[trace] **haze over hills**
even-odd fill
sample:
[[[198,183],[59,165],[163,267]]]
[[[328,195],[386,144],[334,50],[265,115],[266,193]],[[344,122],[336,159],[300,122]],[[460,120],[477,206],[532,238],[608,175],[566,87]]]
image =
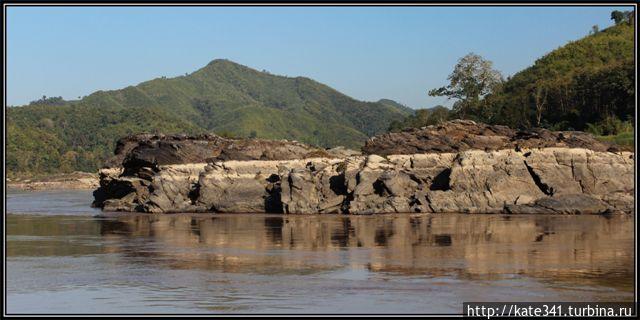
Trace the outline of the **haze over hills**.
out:
[[[67,101],[57,98],[42,99],[26,106],[7,108],[7,170],[14,173],[46,173],[78,170],[95,171],[112,152],[115,141],[125,135],[139,132],[186,133],[215,132],[219,134],[274,139],[291,139],[325,147],[341,145],[354,148],[361,146],[368,137],[386,131],[390,123],[411,114],[412,110],[394,101],[385,99],[377,102],[364,102],[353,99],[325,85],[304,77],[286,77],[258,71],[227,60],[214,60],[204,67],[190,74],[173,78],[159,78],[117,90],[96,92],[76,101]]]

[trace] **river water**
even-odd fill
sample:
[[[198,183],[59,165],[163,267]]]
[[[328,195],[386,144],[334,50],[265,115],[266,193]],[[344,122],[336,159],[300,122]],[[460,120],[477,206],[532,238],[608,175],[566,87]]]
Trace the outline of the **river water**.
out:
[[[10,192],[7,196],[6,233],[6,288],[8,313],[384,313],[438,313],[461,314],[464,301],[634,301],[634,221],[632,216],[530,216],[442,214],[421,215],[405,214],[362,216],[321,215],[313,216],[247,214],[187,215],[102,214],[88,206],[92,198],[89,191],[58,191],[54,192]]]

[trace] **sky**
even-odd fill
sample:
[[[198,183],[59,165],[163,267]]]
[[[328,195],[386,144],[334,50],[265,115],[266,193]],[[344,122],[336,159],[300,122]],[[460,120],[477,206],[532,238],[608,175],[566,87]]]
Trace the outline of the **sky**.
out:
[[[429,89],[444,86],[457,60],[468,53],[474,52],[493,62],[495,67],[506,77],[533,64],[537,58],[566,43],[587,36],[593,25],[603,28],[611,25],[610,11],[633,9],[621,7],[414,7],[7,7],[6,24],[7,105],[22,105],[46,95],[74,99],[96,91],[118,89],[163,76],[172,77],[195,71],[212,60],[224,58],[257,69],[280,75],[309,77],[359,100],[374,101],[387,97],[414,108],[428,108],[438,104],[451,105],[451,100],[426,95]]]

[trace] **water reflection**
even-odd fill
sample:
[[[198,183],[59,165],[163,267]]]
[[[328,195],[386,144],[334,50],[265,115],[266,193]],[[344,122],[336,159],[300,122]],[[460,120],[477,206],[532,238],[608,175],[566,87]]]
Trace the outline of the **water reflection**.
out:
[[[8,195],[6,222],[6,270],[7,311],[12,312],[69,313],[123,312],[136,313],[162,312],[203,313],[217,312],[278,313],[286,312],[433,313],[459,313],[463,301],[632,301],[634,275],[633,216],[530,216],[462,215],[305,216],[273,215],[120,215],[96,217],[88,206],[91,198],[82,192],[52,193],[33,192]]]
[[[227,272],[316,272],[347,264],[353,267],[363,267],[375,272],[388,272],[406,275],[432,277],[452,274],[464,278],[490,278],[516,274],[587,284],[602,284],[627,289],[632,289],[633,269],[633,222],[631,217],[566,216],[435,215],[333,216],[283,216],[237,215],[198,216],[188,215],[128,215],[99,220],[100,233],[109,244],[103,249],[110,252],[119,252],[131,257],[154,257],[145,261],[162,263],[174,268],[192,268],[221,269]],[[145,239],[154,246],[130,245],[133,239]]]
[[[7,284],[12,310],[34,310],[33,299],[48,301],[37,306],[43,313],[52,310],[67,311],[63,306],[71,303],[76,311],[111,310],[109,306],[118,305],[123,310],[146,312],[161,307],[167,312],[237,311],[258,312],[335,312],[335,305],[345,312],[458,312],[462,301],[633,301],[633,218],[626,216],[521,216],[475,215],[290,216],[251,215],[116,215],[103,217],[10,215],[6,217],[7,227]]]

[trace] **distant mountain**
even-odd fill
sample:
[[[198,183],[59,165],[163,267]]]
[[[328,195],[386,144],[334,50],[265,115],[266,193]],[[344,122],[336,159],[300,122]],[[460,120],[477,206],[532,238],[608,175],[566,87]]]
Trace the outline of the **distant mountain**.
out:
[[[415,111],[416,110],[412,108],[397,102],[393,100],[387,99],[380,99],[378,102],[378,103],[387,105],[404,110],[410,114],[413,114]]]
[[[449,109],[441,105],[430,108],[418,109],[414,111],[414,113],[406,117],[402,121],[397,120],[391,121],[388,131],[393,132],[398,132],[408,128],[418,128],[426,126],[439,124],[448,120],[451,116]]]
[[[65,101],[58,98],[37,100],[26,106],[7,108],[7,170],[14,173],[47,173],[77,170],[91,171],[97,169],[105,158],[111,154],[116,140],[127,134],[141,132],[184,133],[213,132],[226,135],[275,139],[291,139],[325,147],[342,145],[354,148],[361,146],[368,137],[385,131],[393,120],[399,120],[412,113],[411,109],[390,100],[367,102],[355,100],[325,85],[304,77],[286,77],[258,71],[227,60],[214,60],[205,67],[190,74],[173,78],[160,78],[118,90],[96,92],[80,100]]]

